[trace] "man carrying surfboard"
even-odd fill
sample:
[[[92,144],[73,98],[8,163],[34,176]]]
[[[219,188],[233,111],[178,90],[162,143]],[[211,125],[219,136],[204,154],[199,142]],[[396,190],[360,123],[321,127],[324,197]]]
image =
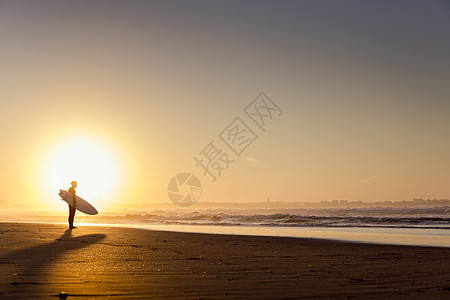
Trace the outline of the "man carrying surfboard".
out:
[[[73,229],[74,228],[78,228],[73,225],[76,209],[76,192],[75,188],[77,187],[77,183],[76,181],[72,181],[71,183],[71,187],[67,190],[72,193],[73,199],[73,205],[72,207],[69,203],[69,215],[68,220],[69,224],[69,228]]]
[[[77,186],[77,181],[72,181],[72,187],[68,189],[68,191],[60,189],[58,194],[61,198],[61,200],[65,201],[69,206],[69,226],[74,229],[73,224],[76,209],[79,211],[89,215],[97,215],[98,211],[88,202],[82,198],[76,195],[75,189]]]

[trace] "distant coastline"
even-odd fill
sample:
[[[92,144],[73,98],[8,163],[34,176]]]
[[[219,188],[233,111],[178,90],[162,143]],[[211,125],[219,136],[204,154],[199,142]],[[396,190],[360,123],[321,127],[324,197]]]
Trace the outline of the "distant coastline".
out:
[[[391,207],[395,208],[412,207],[441,207],[450,206],[450,199],[429,199],[415,198],[411,200],[395,201],[382,201],[370,202],[360,201],[336,200],[313,202],[268,201],[252,202],[214,202],[200,201],[190,207],[185,208],[186,210],[207,209],[280,209],[291,208],[296,209],[327,208],[334,209],[345,208],[349,209],[354,208],[373,208],[380,207],[387,208]],[[114,211],[145,211],[159,209],[163,210],[170,209],[175,209],[180,208],[167,200],[167,202],[153,202],[150,200],[147,202],[137,201],[130,207],[127,201],[111,203],[99,203],[106,207],[115,207]],[[0,202],[0,208],[3,212],[12,211],[34,211],[49,210],[37,205],[15,203],[4,200]]]

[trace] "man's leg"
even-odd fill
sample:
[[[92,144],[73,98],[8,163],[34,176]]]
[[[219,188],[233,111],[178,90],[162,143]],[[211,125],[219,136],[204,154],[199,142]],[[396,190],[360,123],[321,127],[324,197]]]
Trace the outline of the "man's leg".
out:
[[[69,216],[68,220],[69,224],[69,227],[74,227],[73,225],[75,213],[76,209],[70,206],[69,207]]]

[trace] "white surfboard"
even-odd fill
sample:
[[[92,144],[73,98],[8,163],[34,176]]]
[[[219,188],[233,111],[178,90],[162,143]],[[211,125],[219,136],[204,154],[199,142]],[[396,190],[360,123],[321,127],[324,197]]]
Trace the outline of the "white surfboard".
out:
[[[76,209],[82,212],[90,215],[94,215],[98,214],[98,211],[89,203],[85,200],[78,196],[76,196]],[[73,206],[73,197],[72,193],[65,190],[60,190],[59,194],[64,201],[66,202],[71,206]]]

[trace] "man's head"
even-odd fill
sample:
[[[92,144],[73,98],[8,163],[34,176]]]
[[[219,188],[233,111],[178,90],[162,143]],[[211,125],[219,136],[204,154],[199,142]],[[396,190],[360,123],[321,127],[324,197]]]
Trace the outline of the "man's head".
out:
[[[72,181],[71,184],[73,188],[76,188],[77,186],[77,182],[76,181]]]

